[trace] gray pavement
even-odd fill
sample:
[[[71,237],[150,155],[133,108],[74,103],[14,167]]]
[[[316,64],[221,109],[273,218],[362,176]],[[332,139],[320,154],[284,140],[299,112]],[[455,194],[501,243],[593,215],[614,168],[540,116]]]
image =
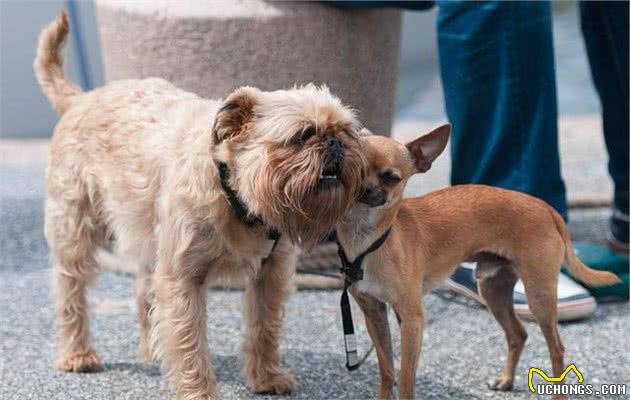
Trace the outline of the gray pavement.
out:
[[[53,370],[55,341],[51,285],[46,246],[42,233],[43,215],[44,159],[27,152],[8,151],[5,145],[0,167],[0,399],[165,399],[173,397],[173,392],[164,386],[158,366],[140,361],[138,354],[138,331],[133,302],[133,282],[127,277],[104,273],[89,295],[95,344],[105,363],[105,372],[93,374],[66,374]],[[447,300],[443,294],[429,294],[425,299],[428,320],[421,363],[416,381],[419,397],[430,399],[528,399],[532,396],[527,390],[527,367],[534,366],[548,370],[548,355],[542,336],[534,324],[526,323],[530,338],[518,369],[515,392],[507,394],[490,392],[485,383],[500,370],[505,354],[504,335],[486,310],[461,299]],[[339,295],[338,291],[303,291],[295,294],[288,305],[285,338],[282,343],[285,364],[300,378],[300,388],[291,399],[373,398],[378,382],[378,371],[374,355],[355,373],[345,371],[341,325],[338,310]],[[561,325],[560,330],[566,346],[566,361],[575,363],[584,374],[587,381],[595,383],[630,382],[628,325],[630,307],[628,303],[601,304],[592,320]],[[208,309],[209,315],[208,332],[221,394],[224,399],[267,398],[250,394],[239,377],[240,362],[238,349],[242,328],[240,293],[236,291],[214,291],[209,294]],[[600,242],[605,234],[607,209],[573,210],[571,228],[576,239]],[[370,344],[361,316],[355,306],[360,351],[365,351]],[[397,356],[398,330],[392,322]]]

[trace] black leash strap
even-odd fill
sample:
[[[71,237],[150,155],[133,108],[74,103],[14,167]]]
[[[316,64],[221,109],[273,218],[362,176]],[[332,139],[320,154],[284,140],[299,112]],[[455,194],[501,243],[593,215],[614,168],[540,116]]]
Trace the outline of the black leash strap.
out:
[[[346,367],[349,371],[353,371],[359,367],[359,363],[357,346],[351,310],[351,306],[349,301],[348,290],[347,290],[350,285],[349,281],[345,279],[340,304],[341,308],[344,336],[344,340],[346,356]]]
[[[356,370],[368,356],[359,361],[356,339],[348,293],[348,288],[355,282],[363,279],[363,273],[362,264],[365,257],[380,248],[385,242],[390,234],[391,227],[386,232],[352,262],[349,261],[345,252],[339,241],[337,241],[339,254],[341,261],[341,272],[345,276],[343,289],[340,302],[344,335],[344,340],[346,355],[346,368],[350,371]]]

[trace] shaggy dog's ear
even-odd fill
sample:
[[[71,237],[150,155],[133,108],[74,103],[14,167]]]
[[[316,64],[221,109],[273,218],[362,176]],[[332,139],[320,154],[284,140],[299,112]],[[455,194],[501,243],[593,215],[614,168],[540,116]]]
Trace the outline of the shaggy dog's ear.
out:
[[[254,106],[256,105],[259,92],[258,89],[251,87],[241,87],[228,96],[221,107],[216,114],[212,134],[214,143],[217,144],[227,139],[233,138],[245,133],[246,127],[253,117],[254,111]]]

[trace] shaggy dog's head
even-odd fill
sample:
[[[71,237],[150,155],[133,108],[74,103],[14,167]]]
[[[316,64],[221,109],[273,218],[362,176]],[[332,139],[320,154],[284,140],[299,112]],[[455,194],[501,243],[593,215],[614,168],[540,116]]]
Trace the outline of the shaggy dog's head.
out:
[[[217,113],[213,130],[214,153],[217,160],[228,164],[231,175],[231,184],[251,213],[259,216],[268,224],[289,235],[293,241],[309,247],[326,235],[343,216],[359,195],[366,168],[366,163],[359,138],[360,126],[352,110],[344,105],[324,87],[309,85],[289,90],[266,92],[250,87],[242,87],[229,95]]]

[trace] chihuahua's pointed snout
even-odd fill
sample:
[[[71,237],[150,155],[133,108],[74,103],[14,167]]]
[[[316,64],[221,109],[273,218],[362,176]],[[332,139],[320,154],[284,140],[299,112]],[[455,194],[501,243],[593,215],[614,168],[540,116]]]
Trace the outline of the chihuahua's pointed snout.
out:
[[[359,202],[367,205],[371,207],[375,207],[380,206],[386,203],[386,195],[385,191],[378,187],[372,184],[369,184],[364,187],[362,192],[358,200]]]

